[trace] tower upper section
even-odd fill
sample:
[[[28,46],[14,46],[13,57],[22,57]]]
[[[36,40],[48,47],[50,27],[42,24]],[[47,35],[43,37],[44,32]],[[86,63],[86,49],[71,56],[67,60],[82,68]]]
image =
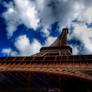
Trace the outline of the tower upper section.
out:
[[[56,39],[56,40],[52,45],[51,43],[51,47],[58,47],[67,46],[67,40],[68,28],[64,28],[62,31],[62,34],[58,37],[60,38]]]
[[[61,35],[56,39],[54,43],[52,43],[50,47],[43,47],[41,48],[41,52],[54,53],[59,52],[57,53],[61,53],[58,55],[71,55],[72,53],[72,48],[71,47],[67,45],[67,40],[68,28],[64,28],[62,31]]]

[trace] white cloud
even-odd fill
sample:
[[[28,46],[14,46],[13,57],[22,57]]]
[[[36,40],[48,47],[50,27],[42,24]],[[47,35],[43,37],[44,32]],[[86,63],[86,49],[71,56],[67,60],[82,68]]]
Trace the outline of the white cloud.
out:
[[[70,46],[72,47],[73,55],[77,55],[79,52],[79,50],[77,46]]]
[[[62,26],[70,22],[71,18],[73,19],[74,15],[74,11],[75,12],[72,6],[71,7],[71,3],[73,2],[69,1],[66,3],[65,1],[57,0],[58,1],[54,0],[43,0],[43,2],[41,3],[39,3],[39,0],[36,0],[37,9],[39,10],[39,16],[41,20],[42,18],[41,25],[44,26],[50,25],[58,21],[60,25],[61,26]],[[67,7],[66,5],[67,3]]]
[[[49,46],[58,38],[56,37],[49,36],[45,42],[45,45],[43,46]]]
[[[92,6],[90,9],[89,7],[85,13],[85,17],[88,21],[88,23],[92,23]]]
[[[7,25],[7,33],[8,37],[14,36],[13,35],[13,34],[16,30],[19,25],[22,24],[23,24],[29,28],[34,28],[32,29],[36,30],[38,26],[39,20],[37,16],[37,12],[34,5],[29,1],[31,0],[14,0],[15,5],[14,7],[13,2],[8,3],[10,4],[4,3],[4,5],[8,8],[6,12],[3,13],[3,17],[6,19]]]
[[[74,7],[75,13],[74,14],[75,18],[80,16],[81,14],[85,9],[85,7],[83,3],[76,2],[74,3]]]
[[[32,55],[40,51],[40,49],[42,46],[35,38],[31,44],[27,36],[25,35],[21,35],[23,36],[20,36],[16,39],[15,44],[15,46],[19,52],[19,55],[24,56]]]
[[[45,42],[45,46],[47,46],[51,45],[56,38],[54,37],[49,36],[50,32],[49,31],[50,28],[53,23],[57,22],[59,23],[59,27],[61,28],[67,25],[71,25],[73,19],[77,18],[79,21],[83,21],[85,23],[83,24],[73,24],[74,28],[74,30],[70,38],[71,39],[74,37],[79,40],[83,43],[85,48],[88,52],[92,52],[92,42],[90,38],[92,37],[92,33],[91,28],[87,28],[85,24],[86,22],[88,23],[92,23],[92,10],[91,3],[92,5],[92,0],[76,0],[78,1],[72,0],[14,0],[14,4],[11,1],[9,4],[5,3],[4,5],[8,8],[6,12],[3,13],[3,17],[6,19],[7,23],[7,27],[8,37],[11,37],[16,30],[17,28],[20,24],[24,24],[25,26],[29,28],[33,28],[35,31],[39,26],[43,28],[42,31],[46,36],[47,37],[48,37],[46,41]],[[35,38],[31,44],[29,40],[26,36],[27,35],[24,35],[17,38],[15,44],[14,44],[17,49],[18,51],[19,49],[19,55],[30,55],[37,52],[41,46],[41,45]],[[74,47],[74,53],[78,53],[78,47]],[[15,4],[15,6],[13,5]]]
[[[17,54],[17,52],[12,50],[11,48],[4,48],[3,50],[2,48],[2,52],[4,55],[11,56],[16,56]]]
[[[41,30],[43,38],[44,37],[48,37],[50,34],[50,28],[48,27],[46,27]]]
[[[29,28],[37,29],[36,28],[38,27],[39,19],[37,17],[37,12],[33,3],[31,2],[29,1],[31,0],[14,0],[15,2],[15,4],[17,8],[17,10],[19,14],[20,18],[25,25]]]
[[[5,55],[12,56],[30,56],[40,51],[40,48],[43,46],[39,43],[41,42],[38,42],[35,38],[31,44],[27,36],[26,35],[22,35],[18,37],[15,42],[14,45],[16,47],[17,51],[15,51],[10,48],[6,48],[2,49],[2,53]]]
[[[89,23],[88,24],[92,23],[92,15],[91,17],[92,13],[92,7],[89,7],[87,8],[82,12],[80,14],[77,18],[77,20],[81,21],[85,23]]]
[[[83,15],[88,8],[91,7],[92,0],[87,0],[89,1],[85,0],[75,0],[77,1],[73,0],[42,0],[40,1],[38,0],[33,1],[36,3],[36,8],[39,12],[38,15],[41,20],[40,25],[44,27],[47,26],[49,26],[54,23],[57,22],[59,23],[59,27],[61,28],[66,26],[70,26],[73,19],[74,20],[75,18],[79,18],[80,16],[83,17]],[[92,12],[91,9],[90,12]]]
[[[18,37],[15,42],[14,45],[16,47],[17,51],[12,50],[12,48],[6,48],[2,49],[2,53],[5,55],[10,56],[30,56],[40,51],[40,48],[43,46],[39,43],[41,42],[38,42],[35,38],[31,44],[27,36],[26,35],[22,35]]]
[[[7,20],[7,24],[8,36],[10,36],[11,37],[16,30],[18,26],[18,25],[23,24],[27,27],[29,28],[33,28],[34,30],[38,28],[40,25],[43,29],[43,30],[47,28],[47,26],[50,27],[53,23],[57,22],[59,23],[59,27],[61,28],[65,26],[70,26],[73,19],[81,17],[80,18],[86,19],[87,22],[87,19],[90,23],[92,19],[91,15],[92,11],[91,6],[92,0],[87,0],[89,1],[83,0],[76,0],[78,1],[70,0],[14,0],[13,3],[11,1],[8,5],[7,3],[3,4],[9,9],[7,11],[3,13],[3,17]],[[82,17],[85,15],[87,17]],[[47,34],[45,35],[48,35],[48,31]],[[15,7],[14,5],[15,3]]]
[[[11,48],[7,48],[9,49],[2,49],[2,53],[4,53],[8,55],[10,55],[11,51]]]
[[[50,33],[48,29],[44,29],[44,31],[43,31],[46,37],[48,37]]]
[[[14,8],[12,1],[9,5],[5,3],[5,6],[9,8],[8,9],[7,11],[3,13],[3,17],[6,19],[7,25],[7,35],[9,39],[17,29],[17,27],[20,23],[21,25],[21,21],[19,21],[19,18],[17,12]]]
[[[51,0],[39,0],[41,1],[37,0],[34,1],[30,0],[14,0],[14,2],[10,2],[9,4],[5,3],[4,5],[9,9],[7,11],[3,13],[3,17],[6,19],[7,23],[8,36],[11,37],[16,30],[18,26],[18,25],[22,24],[26,24],[24,25],[29,28],[37,29],[38,26],[41,26],[46,29],[45,27],[49,26],[50,28],[51,24],[52,24],[56,22],[59,22],[60,27],[64,26],[68,24],[70,24],[70,22],[75,18],[75,14],[76,16],[80,13],[76,13],[80,11],[78,7],[80,6],[81,10],[82,4],[78,3],[74,6],[70,6],[75,4],[76,3],[71,0],[69,1],[63,0],[65,1],[57,0],[58,1],[54,0],[53,1]],[[15,3],[15,7],[14,5]]]
[[[92,53],[92,39],[91,41],[92,35],[92,29],[87,27],[85,24],[80,24],[82,25],[74,23],[73,25],[74,29],[71,35],[70,36],[69,40],[70,38],[70,40],[74,37],[81,42],[84,46],[84,48],[87,52]],[[76,48],[77,48],[77,47],[76,46]]]

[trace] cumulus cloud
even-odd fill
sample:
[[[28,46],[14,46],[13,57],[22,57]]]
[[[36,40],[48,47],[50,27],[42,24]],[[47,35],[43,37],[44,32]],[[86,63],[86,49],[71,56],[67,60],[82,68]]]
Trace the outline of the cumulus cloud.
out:
[[[58,37],[54,37],[50,36],[46,39],[44,47],[45,46],[50,46],[57,38]]]
[[[5,6],[9,9],[5,12],[4,12],[2,16],[4,17],[7,23],[6,22],[7,28],[7,35],[9,39],[17,29],[17,27],[20,23],[21,25],[21,21],[19,21],[19,19],[17,11],[15,10],[12,2],[9,3],[11,4],[6,4],[5,2]]]
[[[50,27],[45,27],[41,30],[42,34],[43,32],[42,37],[49,37],[50,33]]]
[[[78,40],[83,44],[84,49],[87,53],[92,53],[92,29],[87,27],[84,23],[83,24],[77,24],[77,23],[74,23],[72,25],[74,27],[74,29],[71,35],[70,35],[70,38],[69,38],[71,40],[72,38],[75,38]],[[71,46],[77,50],[78,50],[78,46],[76,45],[76,47],[75,46]],[[80,47],[81,47],[81,46]],[[75,51],[76,52],[76,51]],[[78,51],[77,52],[78,52]]]
[[[42,27],[42,31],[46,37],[48,37],[46,41],[45,42],[45,46],[49,46],[56,38],[49,36],[50,32],[49,28],[50,30],[51,25],[57,22],[58,22],[60,30],[62,27],[66,26],[70,27],[71,25],[74,27],[73,33],[70,36],[70,40],[74,37],[79,40],[81,41],[81,42],[84,46],[85,51],[92,53],[92,33],[91,28],[89,28],[84,24],[88,23],[92,23],[92,8],[91,3],[92,5],[92,0],[15,0],[9,3],[4,3],[4,5],[8,8],[6,12],[3,13],[3,16],[7,22],[7,27],[8,37],[11,37],[16,30],[17,28],[20,24],[24,24],[25,26],[29,28],[33,28],[35,31],[38,27]],[[30,53],[34,53],[40,49],[41,45],[35,38],[33,41],[34,42],[30,44],[30,42],[26,35],[24,35],[17,38],[15,43],[14,44],[15,46],[18,50],[21,56],[22,55],[30,55]],[[79,51],[78,46],[73,46],[72,44],[74,51],[73,53],[77,54]],[[76,19],[82,22],[83,22],[83,24],[73,23],[72,25],[72,22],[75,18]],[[21,45],[22,43],[22,47]]]
[[[19,16],[23,23],[29,28],[37,29],[36,28],[38,27],[39,19],[37,17],[37,12],[33,3],[31,2],[29,1],[31,0],[14,0],[15,2],[15,4],[17,8],[17,10],[20,15]],[[22,17],[22,18],[21,19],[21,17]]]
[[[39,12],[39,14],[38,14],[41,20],[41,23],[39,23],[43,26],[47,26],[52,24],[58,21],[60,26],[61,28],[61,26],[65,26],[65,25],[70,23],[70,22],[74,17],[75,12],[76,12],[74,8],[75,7],[70,5],[75,2],[72,2],[72,0],[66,1],[66,2],[62,0],[41,0],[40,4],[39,1],[40,0],[36,0],[37,9]]]
[[[7,31],[8,37],[14,36],[13,35],[13,34],[16,30],[18,26],[18,25],[23,24],[27,27],[29,28],[33,28],[35,31],[38,26],[39,20],[39,18],[37,16],[37,12],[33,3],[30,2],[30,0],[14,0],[14,2],[10,2],[8,5],[8,3],[4,3],[5,7],[7,7],[7,11],[3,13],[3,17],[4,17],[7,23]]]
[[[4,55],[11,56],[16,56],[17,54],[17,52],[12,50],[11,48],[4,48],[3,50],[2,48],[2,52]]]
[[[19,55],[23,56],[26,55],[31,55],[36,53],[39,52],[39,51],[42,46],[35,38],[32,43],[30,43],[29,38],[25,35],[21,35],[23,36],[20,36],[16,39],[15,44],[15,46],[19,52]]]
[[[90,9],[92,0],[76,0],[78,1],[70,0],[15,0],[13,1],[8,4],[7,3],[3,4],[9,9],[7,11],[3,13],[3,17],[7,20],[8,23],[7,24],[8,28],[7,26],[8,34],[10,36],[12,36],[14,31],[16,31],[18,25],[23,24],[27,27],[30,28],[37,29],[39,25],[40,26],[46,29],[46,28],[51,26],[53,23],[57,22],[59,23],[59,27],[62,28],[64,26],[69,26],[71,23],[73,19],[78,18],[83,16],[83,14],[89,19],[88,21],[90,22],[92,18],[90,17],[92,16],[90,16],[92,12],[90,11],[92,10],[91,7]],[[41,31],[45,31],[47,30],[43,30]]]
[[[92,6],[90,9],[89,7],[85,13],[85,16],[88,21],[88,23],[92,23]]]
[[[44,28],[49,26],[50,27],[52,23],[58,22],[60,27],[65,26],[71,23],[72,20],[79,15],[79,14],[84,8],[84,4],[79,2],[80,1],[66,0],[39,0],[41,1],[37,0],[13,0],[15,1],[8,3],[10,4],[6,3],[4,5],[8,8],[6,12],[3,13],[3,17],[5,18],[7,22],[7,26],[8,34],[10,37],[12,36],[14,31],[16,31],[18,25],[23,24],[27,27],[30,28],[36,29],[39,25],[40,26]]]
[[[90,24],[91,22],[92,24],[92,7],[88,7],[88,9],[87,7],[84,11],[83,10],[77,18],[77,20],[82,22]]]
[[[29,39],[26,35],[22,35],[18,37],[18,39],[17,37],[15,42],[14,45],[15,46],[17,50],[15,51],[11,49],[13,48],[6,48],[2,49],[2,53],[5,55],[12,56],[30,56],[40,51],[40,48],[43,46],[39,43],[41,42],[38,42],[35,38],[31,44],[29,40]]]
[[[87,0],[89,1],[85,0],[39,0],[41,1],[37,0],[33,1],[36,3],[36,8],[39,12],[38,11],[38,15],[41,20],[40,25],[44,27],[46,26],[46,27],[56,22],[60,23],[59,24],[60,29],[61,28],[67,26],[69,27],[71,24],[72,20],[76,19],[74,18],[79,18],[80,16],[83,17],[86,13],[88,18],[90,16],[92,12],[90,8],[90,10],[88,10],[91,6],[92,0]],[[91,17],[90,19],[92,19]],[[88,12],[85,12],[86,11]]]
[[[29,39],[26,35],[22,35],[17,38],[16,39],[14,45],[16,47],[17,51],[12,50],[12,48],[6,48],[2,49],[2,53],[5,55],[10,56],[30,56],[39,52],[42,46],[40,42],[38,40],[34,39],[31,44]],[[55,37],[49,36],[45,42],[44,46],[47,47],[45,46],[50,46],[56,39],[58,37]]]
[[[70,46],[73,47],[72,50],[74,55],[78,54],[79,52],[79,50],[77,46]]]

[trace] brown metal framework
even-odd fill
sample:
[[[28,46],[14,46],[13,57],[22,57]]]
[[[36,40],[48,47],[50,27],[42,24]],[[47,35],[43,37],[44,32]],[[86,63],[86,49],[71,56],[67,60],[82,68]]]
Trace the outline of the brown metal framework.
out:
[[[2,73],[6,73],[10,75],[10,74],[14,77],[18,75],[14,75],[11,73],[15,72],[19,74],[18,78],[16,79],[20,80],[21,78],[20,76],[24,77],[22,78],[26,78],[28,77],[28,74],[27,77],[23,74],[22,74],[23,72],[27,74],[28,72],[29,73],[36,73],[49,74],[63,76],[67,76],[71,77],[85,80],[89,80],[92,81],[92,55],[72,55],[72,48],[68,46],[67,45],[67,37],[68,29],[66,28],[64,29],[63,29],[62,33],[58,39],[49,47],[45,47],[41,48],[41,49],[40,53],[38,53],[32,56],[18,57],[0,57],[0,72]],[[7,81],[9,78],[7,76]],[[12,81],[10,80],[8,81],[11,81],[11,85],[12,83]],[[46,81],[44,81],[46,84],[47,85]],[[29,79],[30,79],[30,75],[29,75]]]

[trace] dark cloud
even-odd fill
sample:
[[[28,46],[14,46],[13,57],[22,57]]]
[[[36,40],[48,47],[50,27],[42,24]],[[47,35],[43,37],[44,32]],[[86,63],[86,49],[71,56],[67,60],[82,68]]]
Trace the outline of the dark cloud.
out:
[[[65,26],[70,24],[73,19],[78,17],[80,13],[81,14],[82,13],[91,6],[92,2],[92,0],[40,0],[40,1],[38,0],[33,1],[36,3],[36,8],[39,12],[39,13],[38,15],[41,20],[41,25],[44,26],[48,26],[56,22],[59,22],[59,25],[60,27]]]
[[[39,16],[41,20],[41,25],[46,26],[50,25],[58,21],[61,26],[62,26],[66,24],[69,24],[67,23],[71,20],[70,19],[74,17],[74,13],[73,15],[74,11],[74,9],[72,5],[72,1],[68,1],[58,0],[43,0],[43,2],[41,3],[37,1],[39,0],[36,1],[37,7],[38,12],[39,10]]]

